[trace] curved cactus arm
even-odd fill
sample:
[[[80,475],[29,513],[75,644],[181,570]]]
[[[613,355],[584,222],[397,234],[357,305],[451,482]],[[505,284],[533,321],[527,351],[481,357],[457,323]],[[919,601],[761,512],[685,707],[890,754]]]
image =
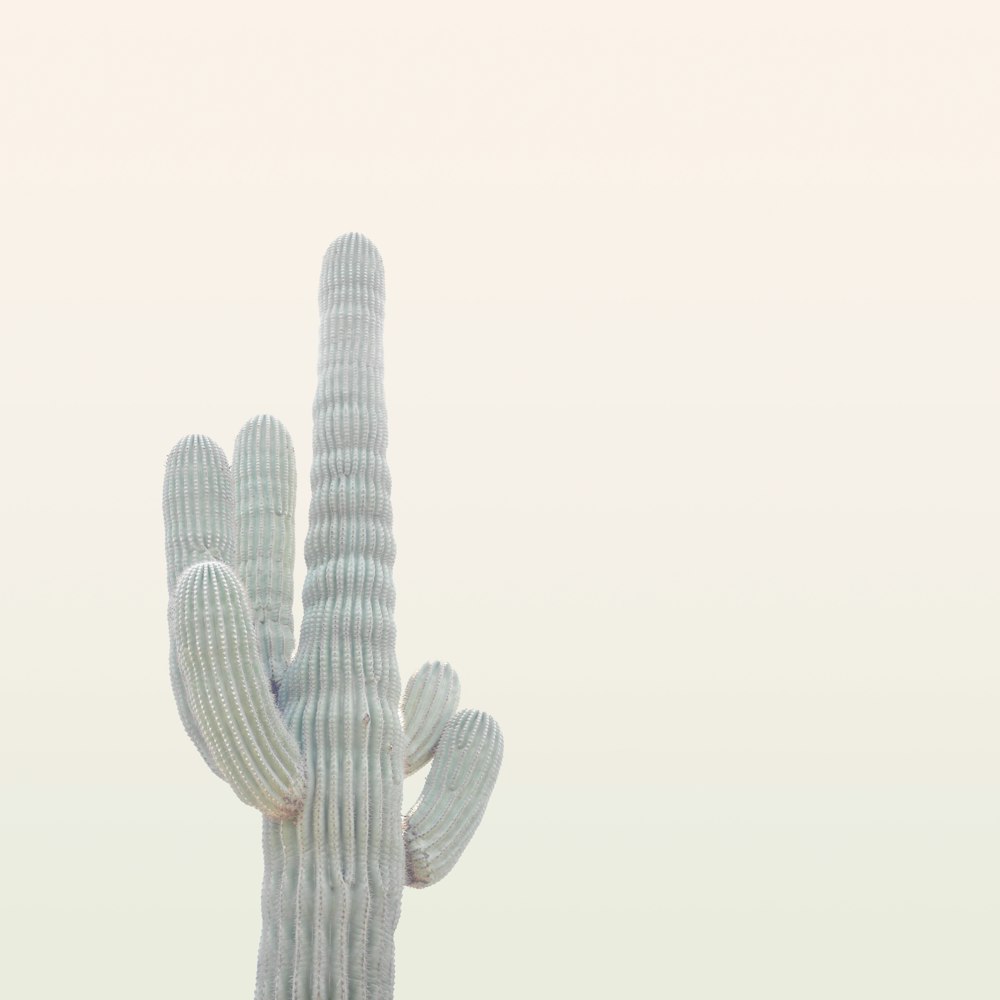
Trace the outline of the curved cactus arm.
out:
[[[274,819],[294,818],[301,806],[305,791],[304,764],[300,749],[280,716],[263,667],[245,588],[231,567],[221,562],[200,562],[186,570],[176,584],[170,616],[187,703],[219,769],[240,799]]]
[[[172,595],[178,578],[191,564],[213,559],[231,563],[235,552],[233,478],[225,454],[217,443],[204,435],[188,435],[177,443],[167,457],[163,490],[163,508],[168,576],[168,595]],[[170,652],[170,671],[171,685],[181,720],[186,732],[212,771],[223,778],[191,711],[183,686],[175,645],[171,635]]]
[[[432,765],[419,800],[403,820],[407,886],[424,887],[439,881],[450,871],[466,848],[481,820],[500,769],[503,751],[503,739],[499,726],[491,716],[478,710],[463,710],[454,716],[445,729],[435,751]]]
[[[410,678],[402,695],[401,708],[405,738],[404,761],[404,773],[408,776],[423,767],[431,758],[446,726],[456,711],[460,696],[460,685],[457,673],[447,662],[428,661]]]
[[[295,455],[290,435],[280,421],[268,415],[259,415],[247,422],[237,436],[234,448],[233,466],[236,500],[236,571],[245,584],[253,612],[263,661],[275,691],[290,661],[294,643],[292,614],[294,551],[294,512],[296,493]]]

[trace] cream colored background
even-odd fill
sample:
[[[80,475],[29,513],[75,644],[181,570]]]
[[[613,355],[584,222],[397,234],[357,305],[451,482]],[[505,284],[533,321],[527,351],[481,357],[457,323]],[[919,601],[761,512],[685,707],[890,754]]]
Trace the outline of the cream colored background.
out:
[[[462,674],[466,704],[494,712],[507,732],[507,760],[482,829],[447,882],[406,896],[397,938],[398,998],[659,997],[689,1000],[984,1000],[1000,996],[999,472],[1000,36],[993,3],[331,3],[60,3],[8,11],[0,44],[2,91],[3,567],[3,995],[12,997],[249,998],[259,929],[260,822],[200,762],[176,719],[168,682],[160,490],[164,456],[179,436],[197,429],[226,445],[255,411],[280,415],[299,446],[299,544],[306,530],[319,258],[338,232],[362,229],[381,247],[387,270],[386,356],[397,547],[398,653],[404,678],[426,658],[450,658]]]

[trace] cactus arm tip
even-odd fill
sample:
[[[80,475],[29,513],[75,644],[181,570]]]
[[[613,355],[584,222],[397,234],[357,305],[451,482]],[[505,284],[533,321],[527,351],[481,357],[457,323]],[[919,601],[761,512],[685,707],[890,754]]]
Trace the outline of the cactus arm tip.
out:
[[[460,684],[458,675],[448,662],[427,661],[408,681],[402,697],[401,708],[405,738],[404,773],[408,776],[423,767],[431,758],[445,728],[457,709],[460,697]]]

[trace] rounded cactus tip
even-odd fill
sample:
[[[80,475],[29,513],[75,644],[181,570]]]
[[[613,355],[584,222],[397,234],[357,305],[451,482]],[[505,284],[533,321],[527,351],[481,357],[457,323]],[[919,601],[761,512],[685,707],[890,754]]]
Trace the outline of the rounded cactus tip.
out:
[[[339,236],[330,244],[325,253],[323,263],[323,275],[326,280],[343,279],[349,275],[363,276],[381,282],[384,274],[381,254],[373,242],[364,233],[350,232]]]
[[[244,423],[237,435],[237,442],[246,436],[265,435],[272,435],[276,438],[286,440],[290,444],[290,435],[287,429],[280,419],[270,414],[256,414]]]
[[[168,472],[180,467],[207,463],[208,465],[228,469],[228,462],[225,452],[216,441],[204,434],[188,434],[178,440],[167,456],[166,463]]]
[[[239,590],[242,584],[235,572],[227,563],[212,559],[208,559],[189,565],[179,577],[175,593],[180,594],[184,591],[200,588],[212,590],[217,593],[221,591]]]
[[[373,255],[381,264],[381,256],[376,246],[365,234],[358,232],[348,232],[340,235],[330,244],[326,252],[327,257],[344,254],[355,255]]]
[[[319,300],[322,313],[336,305],[351,311],[350,303],[362,303],[380,310],[384,299],[384,270],[380,252],[368,237],[359,232],[350,232],[341,235],[329,245],[324,256],[321,272]]]
[[[182,436],[176,443],[171,451],[177,452],[189,449],[195,447],[199,447],[213,450],[219,447],[213,439],[206,435],[198,433],[193,433]]]

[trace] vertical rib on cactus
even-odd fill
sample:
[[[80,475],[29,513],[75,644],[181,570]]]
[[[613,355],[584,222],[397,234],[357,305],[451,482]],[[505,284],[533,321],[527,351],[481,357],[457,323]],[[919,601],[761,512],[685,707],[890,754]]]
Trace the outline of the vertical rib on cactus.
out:
[[[290,436],[279,420],[263,414],[251,419],[240,431],[235,441],[233,471],[236,488],[237,521],[241,527],[237,537],[236,569],[245,581],[256,621],[263,659],[275,689],[279,683],[292,656],[293,622],[294,511],[296,494],[295,458]]]
[[[228,780],[239,796],[264,812],[264,878],[256,995],[259,1000],[389,1000],[393,994],[393,939],[404,885],[432,885],[452,868],[478,825],[501,764],[502,742],[498,725],[483,712],[457,712],[459,678],[448,664],[428,663],[409,681],[400,716],[400,680],[395,657],[392,523],[383,376],[384,279],[380,255],[368,238],[353,232],[336,239],[324,258],[320,291],[319,385],[315,396],[312,485],[300,643],[290,663],[294,461],[289,436],[273,417],[253,418],[236,439],[233,482],[220,450],[205,438],[186,438],[170,456],[164,490],[175,692],[185,727],[210,766]],[[402,776],[434,759],[423,794],[404,821],[401,815]]]

